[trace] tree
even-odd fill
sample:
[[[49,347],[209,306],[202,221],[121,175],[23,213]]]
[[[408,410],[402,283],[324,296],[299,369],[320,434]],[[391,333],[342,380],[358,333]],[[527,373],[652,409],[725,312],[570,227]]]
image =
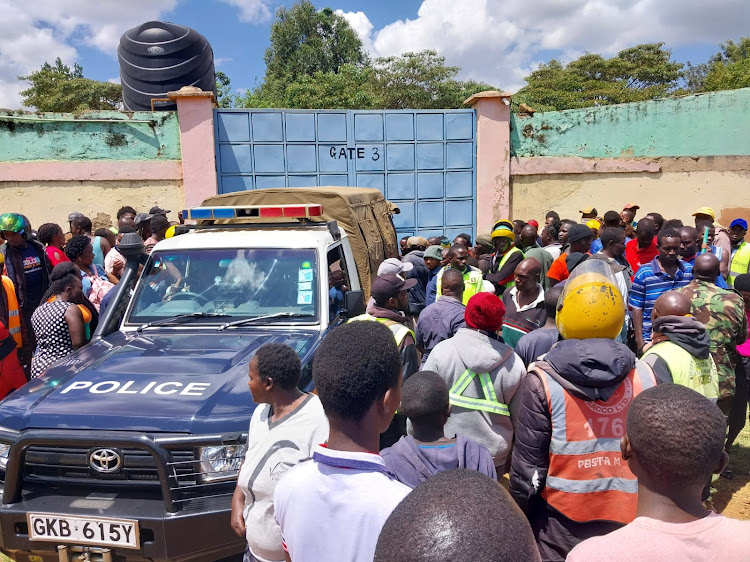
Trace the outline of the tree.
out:
[[[287,87],[303,76],[312,76],[316,73],[338,73],[340,68],[346,64],[363,67],[367,62],[367,57],[362,48],[362,42],[345,19],[328,8],[318,11],[309,0],[299,0],[289,9],[282,7],[276,12],[276,19],[271,28],[270,44],[265,54],[266,70],[264,82],[261,92],[265,101],[283,102]]]
[[[19,80],[30,82],[30,87],[21,92],[23,105],[27,107],[33,107],[40,111],[61,112],[76,112],[84,110],[107,110],[118,109],[122,102],[122,89],[120,85],[88,79],[83,76],[83,69],[79,64],[74,64],[73,69],[62,63],[61,58],[56,58],[54,66],[45,62],[39,70],[33,72],[26,76],[20,76]]]
[[[372,69],[368,67],[361,68],[350,64],[340,66],[338,73],[331,72],[325,73],[318,71],[311,76],[307,75],[302,75],[287,88],[285,95],[285,105],[290,108],[311,109],[370,109],[376,107],[376,98],[372,88]]]
[[[619,52],[615,57],[607,59],[597,54],[588,53],[565,65],[555,59],[543,64],[526,78],[527,85],[522,88],[515,97],[516,101],[525,103],[539,110],[558,110],[647,100],[667,95],[676,89],[683,64],[671,62],[671,50],[665,49],[663,43],[639,45]]]
[[[712,57],[708,63],[708,67],[703,84],[703,90],[708,91],[714,91],[750,87],[750,37],[743,37],[738,44],[730,41],[721,45],[721,51]]]
[[[374,79],[373,86],[377,99],[376,106],[385,109],[439,109],[461,108],[465,100],[477,91],[496,89],[486,84],[471,81],[467,82],[456,81],[455,76],[461,71],[459,67],[445,65],[445,58],[440,56],[433,50],[425,50],[416,53],[410,52],[403,55],[376,59],[374,66]]]
[[[221,108],[231,108],[233,105],[233,98],[231,95],[231,81],[227,75],[222,71],[216,71],[215,75],[217,98],[217,105]]]

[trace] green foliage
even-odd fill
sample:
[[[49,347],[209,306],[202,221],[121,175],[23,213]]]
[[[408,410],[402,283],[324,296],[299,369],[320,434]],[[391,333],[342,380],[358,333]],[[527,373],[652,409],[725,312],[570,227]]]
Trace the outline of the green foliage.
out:
[[[20,76],[19,80],[30,82],[30,87],[21,92],[24,107],[35,107],[38,111],[61,112],[76,112],[84,110],[108,110],[117,109],[122,101],[122,89],[120,85],[88,79],[83,76],[83,68],[75,63],[73,69],[62,63],[61,59],[57,57],[54,66],[45,62],[39,70],[33,72],[26,76]]]
[[[231,94],[231,81],[227,75],[222,71],[216,71],[215,74],[217,98],[217,105],[221,108],[229,108],[233,107],[234,99]]]
[[[328,8],[318,11],[309,0],[299,0],[289,9],[282,7],[276,12],[276,19],[271,28],[270,44],[265,54],[266,70],[264,88],[264,96],[281,101],[284,97],[286,89],[299,78],[303,76],[312,76],[317,72],[324,74],[337,73],[342,65],[348,64],[360,66],[366,63],[367,58],[363,50],[361,41],[345,19]]]
[[[744,37],[737,43],[730,41],[721,45],[721,51],[712,57],[709,61],[703,85],[704,91],[715,91],[750,87],[750,37]]]
[[[376,99],[372,89],[372,69],[368,67],[362,68],[349,64],[340,66],[338,73],[330,72],[325,73],[318,71],[311,76],[307,75],[302,75],[288,87],[285,93],[285,106],[303,109],[370,109],[376,107]]]
[[[526,78],[526,84],[513,99],[520,103],[525,103],[538,110],[558,110],[647,100],[667,95],[676,89],[682,64],[671,62],[671,50],[665,49],[663,43],[639,45],[619,52],[617,56],[607,59],[597,54],[588,53],[565,65],[556,60],[543,64]]]
[[[425,50],[416,53],[410,52],[400,56],[381,58],[376,59],[374,66],[374,75],[373,88],[377,97],[377,107],[384,109],[398,109],[417,108],[421,109],[458,108],[462,107],[464,101],[474,93],[494,88],[486,84],[471,81],[463,82],[454,80],[461,68],[445,65],[445,59],[432,50]]]

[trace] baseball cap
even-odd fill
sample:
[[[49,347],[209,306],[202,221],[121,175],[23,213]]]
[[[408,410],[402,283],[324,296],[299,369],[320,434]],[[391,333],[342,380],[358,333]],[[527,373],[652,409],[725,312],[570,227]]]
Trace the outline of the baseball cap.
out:
[[[134,218],[134,223],[138,226],[146,222],[151,220],[154,216],[152,214],[144,213],[140,213]]]
[[[741,218],[737,218],[732,221],[730,225],[730,228],[735,226],[739,226],[746,230],[748,229],[748,224],[746,220]]]
[[[429,244],[427,240],[423,237],[416,236],[412,236],[407,239],[407,247],[418,246],[426,248]]]
[[[529,220],[527,224],[528,224],[534,227],[534,228],[538,228],[539,226],[539,222],[534,219],[530,219],[532,220]]]
[[[442,247],[437,245],[432,245],[427,248],[424,253],[424,258],[431,258],[439,260],[443,259],[442,253],[443,251]]]
[[[630,203],[628,203],[624,205],[623,210],[629,209],[632,210],[637,210],[641,208],[638,205]]]
[[[709,207],[699,207],[692,215],[692,216],[703,215],[707,215],[711,217],[714,221],[716,218],[715,213],[713,209]]]
[[[401,290],[407,290],[413,287],[418,283],[418,279],[406,279],[396,274],[389,273],[380,275],[373,281],[371,288],[371,294],[376,301],[382,302],[398,295]]]
[[[168,228],[170,224],[168,220],[165,216],[160,214],[157,214],[152,217],[151,222],[151,228],[154,233],[164,228]]]
[[[597,212],[595,207],[591,206],[587,206],[580,210],[579,212],[583,214],[588,214],[595,213]]]
[[[85,216],[80,212],[73,212],[68,215],[68,222],[72,222],[74,219]]]
[[[570,227],[568,234],[568,242],[573,243],[584,239],[588,237],[594,237],[594,233],[589,227],[584,224],[575,224]]]
[[[154,206],[149,210],[149,214],[154,215],[165,215],[171,212],[170,210],[165,210],[158,206]]]
[[[396,258],[388,258],[381,263],[377,271],[378,276],[385,274],[401,274],[413,270],[413,264],[409,262],[403,262]]]

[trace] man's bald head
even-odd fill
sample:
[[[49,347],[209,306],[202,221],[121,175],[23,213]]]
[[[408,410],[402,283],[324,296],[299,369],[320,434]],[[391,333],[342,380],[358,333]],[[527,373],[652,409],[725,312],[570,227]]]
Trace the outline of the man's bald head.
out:
[[[697,255],[693,268],[693,277],[702,281],[715,282],[720,270],[720,261],[714,254],[708,253]]]
[[[464,287],[464,282],[462,273],[460,270],[453,268],[449,268],[443,272],[441,283],[441,291],[443,295],[451,296],[460,300],[462,300]]]
[[[537,238],[537,229],[533,226],[527,223],[521,230],[520,237],[522,246],[524,249],[533,245],[536,244]]]
[[[536,288],[540,280],[542,268],[541,263],[536,259],[531,257],[522,260],[514,270],[514,280],[517,290],[523,292],[530,291]]]
[[[691,302],[689,298],[684,294],[677,291],[672,290],[666,292],[659,296],[655,302],[652,314],[652,320],[664,316],[685,316],[690,314]]]

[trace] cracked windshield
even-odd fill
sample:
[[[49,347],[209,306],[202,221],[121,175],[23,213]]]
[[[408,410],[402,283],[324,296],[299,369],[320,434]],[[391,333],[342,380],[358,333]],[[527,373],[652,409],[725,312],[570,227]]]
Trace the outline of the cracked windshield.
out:
[[[136,291],[129,322],[149,322],[178,315],[198,313],[219,314],[240,318],[249,318],[284,313],[317,315],[316,252],[311,249],[223,249],[211,250],[201,249],[156,253],[145,269],[143,279]]]

